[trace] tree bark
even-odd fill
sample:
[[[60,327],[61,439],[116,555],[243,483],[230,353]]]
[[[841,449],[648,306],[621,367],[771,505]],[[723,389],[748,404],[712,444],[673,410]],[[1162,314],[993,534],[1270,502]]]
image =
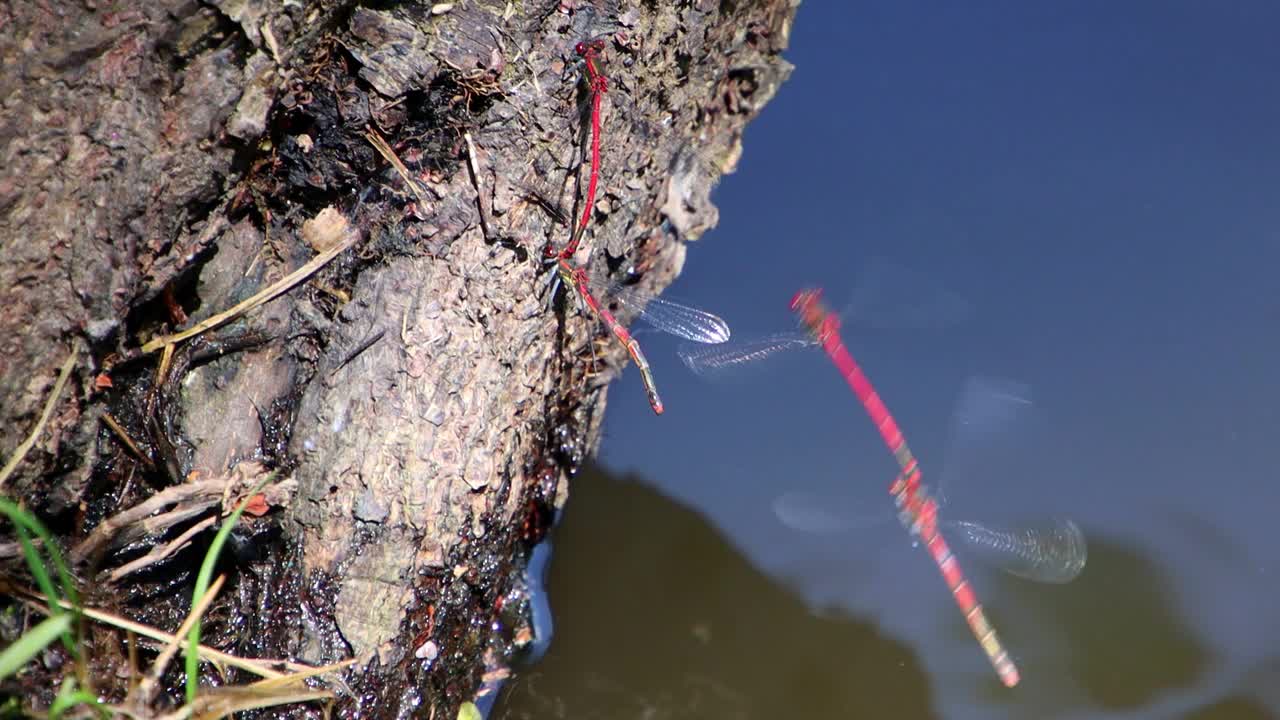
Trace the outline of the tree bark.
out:
[[[601,186],[578,259],[596,280],[627,275],[657,291],[679,274],[685,247],[718,220],[709,191],[739,158],[741,133],[791,71],[782,59],[796,0],[655,3],[602,1],[387,3],[168,0],[131,6],[47,1],[0,5],[3,172],[0,183],[0,451],[7,460],[34,426],[65,358],[76,358],[71,382],[25,460],[0,487],[51,525],[95,590],[89,601],[171,631],[189,609],[191,566],[207,548],[213,528],[194,533],[170,556],[147,555],[231,504],[274,470],[259,517],[246,517],[237,547],[219,566],[231,579],[206,617],[204,642],[237,654],[324,663],[355,657],[337,704],[341,715],[453,717],[487,677],[497,677],[513,642],[509,603],[518,603],[522,560],[566,492],[563,482],[597,443],[607,381],[625,357],[571,301],[548,309],[542,249],[567,242],[585,188],[590,125],[577,41],[606,39]],[[180,343],[162,339],[228,309],[343,242],[354,246],[278,298]],[[97,689],[110,698],[127,692],[123,639],[97,628]],[[169,521],[144,532],[125,512],[150,499]],[[52,672],[23,686],[38,706],[57,680]],[[197,492],[202,482],[223,490],[219,502]]]

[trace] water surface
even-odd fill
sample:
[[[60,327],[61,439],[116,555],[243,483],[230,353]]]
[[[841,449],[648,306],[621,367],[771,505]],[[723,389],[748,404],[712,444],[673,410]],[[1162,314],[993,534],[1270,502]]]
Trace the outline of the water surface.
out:
[[[847,340],[908,436],[930,480],[945,473],[947,432],[957,391],[974,373],[1010,378],[1031,387],[1038,421],[988,452],[952,494],[968,513],[1013,516],[1052,512],[1072,516],[1090,537],[1089,565],[1069,586],[1037,586],[973,569],[975,586],[1022,669],[1022,686],[1000,688],[928,560],[894,526],[831,538],[793,532],[776,520],[770,504],[785,489],[877,496],[896,469],[860,407],[820,352],[785,360],[749,383],[710,387],[685,370],[664,338],[643,336],[669,409],[652,418],[632,369],[612,391],[601,462],[646,484],[651,510],[626,483],[577,479],[551,586],[561,634],[546,662],[515,687],[512,717],[776,717],[790,707],[812,716],[991,718],[1255,718],[1280,716],[1280,586],[1273,548],[1279,496],[1274,457],[1280,430],[1280,201],[1279,3],[855,3],[809,2],[800,7],[789,56],[797,72],[746,135],[742,167],[718,191],[722,225],[694,246],[674,294],[726,316],[736,332],[789,330],[788,298],[801,286],[822,285],[837,304],[868,259],[885,256],[965,298],[974,310],[963,324],[930,332],[848,328]],[[694,688],[720,704],[681,710]],[[589,705],[605,691],[637,704]],[[553,707],[600,709],[557,716]]]

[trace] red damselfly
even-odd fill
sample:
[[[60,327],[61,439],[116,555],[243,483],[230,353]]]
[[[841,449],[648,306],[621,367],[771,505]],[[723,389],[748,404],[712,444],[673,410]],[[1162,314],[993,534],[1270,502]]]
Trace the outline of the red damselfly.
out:
[[[958,541],[958,547],[985,564],[1030,581],[1060,584],[1070,582],[1082,572],[1087,559],[1087,545],[1082,531],[1073,521],[1062,517],[1050,517],[1033,521],[978,522],[971,520],[939,521],[941,532]],[[935,486],[939,510],[964,512],[942,496],[946,485],[956,485],[956,475],[971,475],[959,484],[968,485],[980,479],[972,475],[989,473],[989,467],[975,467],[975,458],[994,438],[1013,434],[1016,425],[1029,424],[1030,392],[1024,385],[994,378],[974,377],[966,381],[952,419],[942,481]],[[866,507],[873,501],[866,493],[824,493],[788,489],[773,501],[774,514],[786,527],[807,533],[824,534],[864,530],[893,521],[893,514],[886,509]],[[987,516],[993,514],[990,501],[975,497],[969,506],[979,505]],[[960,494],[975,495],[973,488],[960,488]]]
[[[984,564],[1014,576],[1039,583],[1061,584],[1071,582],[1082,572],[1087,560],[1087,543],[1081,529],[1069,518],[1054,517],[1033,523],[999,523],[944,519],[937,524],[945,535],[958,541],[958,545],[965,555],[976,557]],[[832,506],[834,499],[813,492],[789,491],[778,496],[773,503],[773,511],[782,524],[793,530],[815,534],[827,534],[851,531],[881,522],[880,518],[857,518]]]
[[[936,330],[959,325],[969,316],[970,308],[967,302],[955,294],[934,286],[920,275],[886,260],[875,259],[865,263],[858,275],[853,296],[840,315],[841,320],[865,329]],[[766,359],[798,349],[819,347],[820,343],[812,332],[802,329],[738,338],[732,342],[713,346],[684,346],[678,351],[682,360],[694,373],[709,379],[720,379],[753,372],[761,367]]]
[[[599,178],[601,135],[601,108],[603,95],[608,91],[608,80],[603,74],[600,67],[600,55],[607,45],[602,38],[578,43],[575,48],[575,52],[582,57],[587,75],[587,81],[591,104],[590,123],[590,142],[591,162],[587,189],[585,197],[582,216],[569,241],[563,249],[557,253],[552,245],[546,248],[546,257],[564,259],[574,257],[593,211]]]
[[[844,344],[840,334],[841,320],[822,305],[818,291],[802,291],[793,298],[791,308],[800,318],[804,333],[781,333],[713,347],[681,347],[682,360],[698,374],[718,376],[753,367],[762,360],[788,350],[805,347],[821,347],[858,398],[899,466],[899,473],[889,487],[900,520],[916,541],[925,545],[971,629],[1004,684],[1011,686],[1019,681],[1017,668],[1001,644],[938,527],[938,500],[933,490],[921,482],[920,468],[901,431],[881,399]],[[934,327],[951,325],[968,312],[964,302],[944,292],[921,293],[918,279],[888,263],[872,263],[851,306],[864,325],[887,324],[902,327]],[[885,293],[913,293],[910,303],[890,303],[888,309],[874,302]],[[1074,525],[1064,525],[1056,529],[1066,532],[1063,548],[1069,546],[1071,537],[1080,537]],[[988,545],[1014,539],[1010,534],[999,538],[990,533],[985,536]],[[969,526],[969,534],[978,537],[985,526]],[[1069,567],[1059,575],[1070,575]],[[1036,550],[1024,548],[1034,556]]]
[[[564,256],[556,260],[556,276],[567,286],[572,288],[591,312],[595,314],[626,350],[638,368],[652,408],[656,414],[661,414],[664,408],[648,362],[643,353],[639,343],[614,315],[609,306],[625,307],[654,328],[689,341],[700,343],[722,343],[730,339],[730,329],[726,322],[714,314],[662,299],[634,288],[615,286],[606,293],[597,294],[583,269],[575,266]]]
[[[1015,576],[1042,583],[1067,583],[1079,576],[1087,562],[1087,544],[1082,530],[1070,519],[1055,517],[1038,522],[1001,524],[961,521],[939,522],[938,515],[940,504],[929,489],[921,485],[918,465],[911,472],[900,473],[890,487],[899,520],[916,540],[924,543],[1004,683],[1011,686],[1018,681],[1017,670],[996,637],[942,534],[958,540],[958,546],[988,564]],[[966,383],[953,423],[948,459],[949,469],[982,442],[983,436],[1003,431],[998,426],[1008,424],[1031,404],[1026,388],[1012,383],[973,377]],[[867,527],[889,520],[886,511],[857,517],[850,505],[831,495],[792,490],[779,495],[772,504],[776,516],[786,527],[810,533],[832,533]],[[911,454],[905,448],[894,456]]]
[[[1010,688],[1019,682],[1019,674],[1015,664],[1000,640],[944,538],[938,530],[937,502],[928,488],[921,481],[921,470],[900,429],[878,394],[845,346],[839,332],[841,321],[822,304],[820,290],[801,290],[792,300],[791,307],[831,360],[864,407],[901,469],[889,489],[905,527],[924,544],[943,577],[958,607],[1002,682]]]

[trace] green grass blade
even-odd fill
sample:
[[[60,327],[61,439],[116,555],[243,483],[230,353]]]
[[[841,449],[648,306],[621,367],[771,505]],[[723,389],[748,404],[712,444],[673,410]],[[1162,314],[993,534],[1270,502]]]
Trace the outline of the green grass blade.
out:
[[[248,503],[261,489],[277,475],[274,471],[258,482],[223,523],[206,553],[198,574],[193,595],[193,604],[199,600],[206,592],[212,579],[217,559],[226,540]],[[194,702],[198,688],[198,670],[199,654],[198,649],[201,627],[200,619],[195,621],[188,632],[185,658],[186,686],[186,698],[188,703]]]
[[[79,602],[72,577],[50,533],[34,516],[6,498],[0,497],[0,512],[7,516],[13,524],[29,570],[37,586],[47,599],[51,617],[65,613],[59,604],[60,597],[66,597],[74,606]],[[60,595],[48,571],[49,564],[31,539],[32,532],[41,539],[45,553],[58,573],[62,591]],[[62,642],[73,655],[78,657],[76,642],[68,627],[62,638]]]
[[[109,712],[99,699],[92,693],[76,687],[74,682],[67,681],[60,687],[57,695],[51,704],[47,714],[48,720],[59,720],[66,711],[85,704],[96,711],[99,717],[106,718],[110,716]]]
[[[40,538],[47,554],[58,574],[64,597],[71,605],[79,606],[79,598],[74,579],[51,534],[36,517],[25,511],[7,498],[0,497],[0,511],[7,515],[16,526],[23,526]]]
[[[11,676],[33,659],[60,636],[67,634],[71,625],[71,616],[65,612],[47,618],[22,635],[11,645],[0,652],[0,680]]]
[[[59,615],[64,612],[59,603],[60,596],[49,574],[44,561],[39,552],[32,542],[26,526],[19,524],[14,527],[29,570],[37,586],[47,599],[51,615]]]

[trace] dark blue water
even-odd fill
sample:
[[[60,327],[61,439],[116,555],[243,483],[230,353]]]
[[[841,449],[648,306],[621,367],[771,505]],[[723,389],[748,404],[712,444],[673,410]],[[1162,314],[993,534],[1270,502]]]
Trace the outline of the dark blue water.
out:
[[[727,670],[716,685],[743,702],[654,717],[774,717],[759,708],[793,708],[822,715],[860,708],[898,709],[882,717],[1013,718],[1254,718],[1280,715],[1280,577],[1272,547],[1280,494],[1275,466],[1280,404],[1280,72],[1280,4],[1263,2],[996,3],[807,3],[800,8],[787,58],[798,66],[793,78],[747,133],[741,169],[718,189],[721,226],[691,247],[685,273],[668,295],[721,313],[738,333],[790,329],[787,301],[800,286],[819,285],[838,301],[869,258],[887,257],[967,299],[974,311],[965,323],[935,332],[847,331],[846,340],[906,432],[930,479],[947,467],[946,439],[958,390],[975,373],[1016,379],[1032,389],[1037,422],[983,457],[991,466],[949,489],[971,511],[1013,516],[1052,512],[1070,515],[1090,536],[1090,565],[1068,586],[1036,586],[974,569],[974,584],[1023,671],[1017,690],[1000,689],[929,561],[894,526],[836,537],[796,534],[773,516],[770,502],[787,489],[876,496],[896,467],[860,407],[820,352],[783,360],[750,382],[714,387],[687,372],[661,336],[644,337],[668,410],[654,418],[632,368],[612,390],[601,460],[707,525],[705,543],[729,546],[752,592],[712,592],[723,581],[703,567],[678,581],[707,591],[701,612],[714,627],[737,626],[760,583],[776,593],[791,634],[768,634],[758,662],[773,670],[826,657],[859,692],[855,702],[835,682],[787,683],[766,672],[755,678],[734,661],[745,649],[698,661]],[[669,709],[687,696],[686,675],[708,674],[682,645],[623,635],[615,643],[552,649],[542,675],[570,708],[584,662],[614,678],[655,678],[630,694]],[[557,632],[571,638],[588,605],[674,581],[658,566],[601,575],[596,557],[552,563]],[[666,531],[656,519],[649,534],[625,539],[635,558]],[[609,529],[583,527],[578,542],[603,543]],[[606,500],[583,501],[568,514],[599,512]],[[618,704],[600,716],[647,717]]]

